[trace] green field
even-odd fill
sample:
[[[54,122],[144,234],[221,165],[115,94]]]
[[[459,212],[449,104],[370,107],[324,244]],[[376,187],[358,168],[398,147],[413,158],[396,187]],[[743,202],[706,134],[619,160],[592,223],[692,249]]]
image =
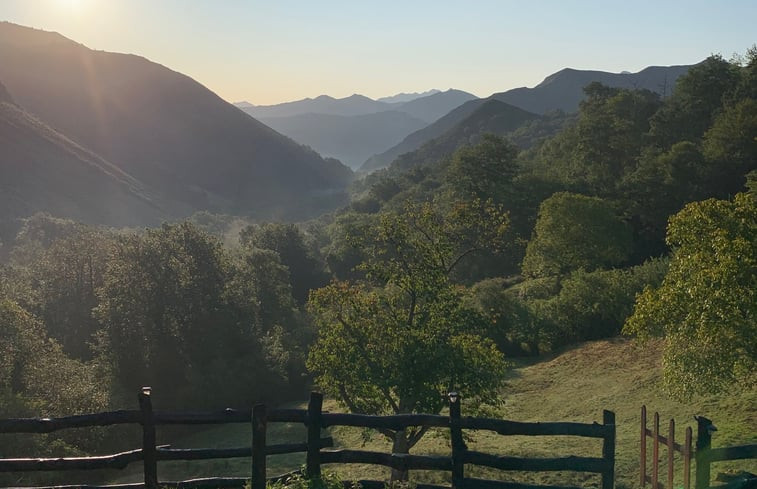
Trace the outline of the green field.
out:
[[[721,396],[700,397],[685,403],[669,399],[659,390],[660,352],[658,343],[643,349],[625,338],[587,343],[551,356],[518,363],[503,394],[505,402],[499,417],[520,421],[550,421],[601,422],[603,408],[615,411],[617,417],[616,480],[619,488],[638,488],[640,406],[647,405],[650,419],[654,410],[661,414],[661,430],[666,434],[668,420],[673,416],[677,424],[677,439],[682,439],[685,426],[697,427],[693,415],[703,415],[711,418],[718,429],[713,436],[713,447],[757,442],[757,392],[752,389]],[[574,437],[505,437],[487,432],[470,432],[467,442],[471,449],[490,453],[537,457],[577,455],[601,456],[601,440]],[[223,461],[160,463],[159,472],[161,480],[178,480],[198,476],[223,475],[249,476],[251,464],[247,458]],[[250,444],[250,428],[244,424],[209,428],[175,440],[162,440],[177,448],[245,446]],[[599,476],[574,472],[523,474],[466,467],[466,474],[480,477],[528,481],[535,483],[572,484],[590,487],[599,486]],[[344,447],[388,451],[390,446],[381,436],[350,428],[336,428],[329,431],[338,447]],[[269,443],[305,441],[305,427],[286,424],[271,424],[268,435]],[[449,454],[449,441],[445,432],[429,433],[411,452],[418,454]],[[387,478],[388,470],[371,466],[351,465],[330,468],[346,479]],[[304,454],[269,457],[269,475],[276,475],[300,467],[304,462]],[[757,459],[737,463],[713,465],[713,478],[718,472],[742,469],[757,473]],[[410,478],[439,482],[449,480],[446,473],[413,472]],[[139,480],[141,467],[136,463],[119,481]],[[327,400],[323,409],[342,411],[335,402]],[[676,487],[681,485],[681,463],[677,462]],[[666,480],[664,460],[661,464],[660,479]],[[660,455],[665,458],[665,450],[661,447]]]

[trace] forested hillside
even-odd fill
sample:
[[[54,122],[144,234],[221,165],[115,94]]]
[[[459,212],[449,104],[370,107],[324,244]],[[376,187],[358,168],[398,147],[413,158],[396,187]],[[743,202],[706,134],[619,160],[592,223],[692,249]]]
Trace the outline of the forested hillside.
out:
[[[40,215],[4,223],[0,233],[4,263],[0,270],[0,374],[0,416],[62,414],[124,406],[140,385],[153,385],[160,407],[250,406],[253,402],[300,399],[313,383],[354,413],[439,412],[445,404],[440,394],[459,389],[470,408],[485,412],[500,405],[511,357],[543,354],[583,341],[613,337],[624,332],[642,339],[662,337],[666,392],[683,400],[700,393],[754,388],[757,354],[754,347],[757,283],[757,50],[753,47],[743,60],[727,61],[716,55],[690,69],[667,98],[650,91],[589,84],[577,115],[555,134],[522,151],[502,136],[486,135],[448,155],[442,150],[408,169],[397,166],[370,176],[356,188],[353,203],[341,210],[300,224],[260,223],[245,225],[234,242],[223,241],[241,221],[205,213],[188,220],[141,231],[98,228]],[[115,443],[106,437],[78,438],[74,435],[55,441],[12,438],[8,450],[65,453]],[[427,433],[421,430],[385,431],[396,453],[409,452]]]
[[[157,224],[170,216],[168,206],[146,186],[104,159],[70,140],[15,104],[2,84],[0,84],[0,192],[0,220],[10,220],[29,216],[37,212],[54,210],[58,214],[84,222],[120,225]]]
[[[186,76],[138,56],[93,50],[57,34],[0,21],[0,77],[18,105],[73,141],[95,153],[148,186],[166,202],[175,202],[170,215],[182,217],[199,210],[272,217],[312,216],[343,203],[345,187],[351,178],[351,171],[336,161],[323,159],[315,152],[274,131],[225,101],[199,83]]]

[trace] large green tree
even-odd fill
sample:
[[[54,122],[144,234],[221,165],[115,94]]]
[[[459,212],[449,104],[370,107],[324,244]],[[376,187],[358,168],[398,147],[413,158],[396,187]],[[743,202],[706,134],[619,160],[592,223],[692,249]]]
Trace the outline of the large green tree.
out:
[[[630,255],[632,248],[632,239],[630,227],[618,217],[612,206],[603,199],[565,192],[559,192],[542,202],[532,238],[527,247],[522,267],[523,274],[530,277],[543,277],[553,275],[562,275],[581,268],[588,271],[620,265]]]
[[[737,194],[733,201],[713,200],[691,203],[671,219],[666,240],[673,249],[669,271],[659,288],[648,288],[638,297],[634,312],[625,325],[624,331],[644,339],[655,336],[665,337],[664,372],[667,385],[671,391],[683,396],[725,389],[738,381],[753,386],[757,369],[757,245],[757,202],[752,194]]]
[[[254,314],[256,298],[230,294],[227,288],[231,274],[231,264],[219,241],[189,223],[185,222],[148,231],[145,235],[128,235],[117,241],[105,274],[103,287],[99,290],[100,304],[95,313],[104,326],[106,352],[113,363],[116,376],[126,393],[132,393],[142,385],[151,385],[156,388],[156,395],[165,396],[166,404],[181,405],[186,402],[249,402],[253,395],[252,388],[264,386],[258,382],[268,377],[260,350],[259,333]]]
[[[495,399],[507,364],[493,342],[486,338],[486,322],[475,311],[464,306],[460,289],[451,283],[449,275],[464,259],[475,251],[496,242],[506,228],[506,218],[495,207],[478,203],[458,203],[443,213],[438,206],[428,203],[419,205],[408,204],[403,213],[385,213],[371,234],[354,238],[361,240],[367,257],[362,266],[371,281],[364,283],[337,282],[312,293],[309,305],[318,327],[318,338],[309,355],[308,366],[317,376],[317,383],[353,412],[369,414],[439,412],[444,405],[443,394],[458,389],[466,398]],[[425,435],[426,428],[417,427],[399,431],[383,430],[383,434],[393,440],[393,452],[406,453]],[[393,471],[393,478],[407,477],[403,472]]]

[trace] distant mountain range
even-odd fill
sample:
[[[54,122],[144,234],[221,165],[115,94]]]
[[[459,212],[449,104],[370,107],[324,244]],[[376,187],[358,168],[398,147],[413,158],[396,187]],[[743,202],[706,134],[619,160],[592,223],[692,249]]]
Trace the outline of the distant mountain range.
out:
[[[300,143],[308,145],[323,155],[336,158],[351,167],[356,168],[363,164],[367,158],[400,142],[404,137],[434,121],[459,105],[477,97],[467,92],[451,89],[443,92],[432,90],[423,94],[402,94],[382,100],[375,100],[356,94],[349,97],[338,99],[325,95],[276,105],[256,106],[244,101],[235,105],[262,122]],[[386,102],[387,99],[404,101]]]
[[[406,113],[397,111],[385,111],[375,113],[350,116],[308,113],[284,117],[276,117],[260,118],[262,122],[279,132],[287,135],[298,142],[312,147],[324,156],[332,157],[353,168],[359,167],[370,155],[380,152],[400,142],[406,135],[426,126],[427,122],[413,117]]]
[[[431,124],[409,135],[399,144],[369,158],[360,168],[363,173],[386,167],[401,155],[417,150],[430,141],[443,135],[460,124],[465,126],[464,121],[480,107],[493,99],[535,114],[544,114],[548,112],[558,110],[570,113],[577,111],[580,101],[584,98],[583,88],[590,83],[596,81],[612,87],[647,89],[663,95],[670,94],[678,77],[687,72],[690,66],[671,66],[669,67],[649,67],[637,73],[624,73],[618,74],[596,71],[565,69],[549,76],[535,88],[518,88],[500,93],[496,93],[485,99],[477,99],[466,102]]]
[[[119,179],[153,197],[152,202],[162,208],[152,216],[132,199],[123,196],[124,216],[132,211],[135,221],[153,222],[156,215],[177,217],[199,210],[269,217],[303,217],[341,204],[352,172],[335,160],[324,160],[320,155],[263,125],[188,77],[138,56],[94,51],[61,35],[2,22],[0,26],[0,79],[4,83],[3,98],[13,97],[18,109],[10,109],[6,100],[6,131],[14,126],[15,142],[13,154],[2,147],[3,172],[32,170],[25,162],[39,160],[34,168],[51,169],[59,160],[53,153],[81,147],[82,160],[106,168],[108,163],[119,171]],[[90,222],[117,223],[101,213],[88,193],[98,194],[100,190],[88,188],[96,180],[93,176],[86,185],[54,189],[55,179],[46,177],[32,185],[31,178],[18,178],[14,188],[16,194],[26,196],[30,202],[44,202],[43,194],[68,193],[72,203],[79,202],[79,210],[64,213]],[[37,151],[41,136],[58,140],[55,150]],[[18,127],[40,127],[44,136]],[[73,183],[65,178],[56,181],[60,187]],[[0,216],[9,212],[4,201]]]
[[[399,103],[408,102],[415,99],[428,96],[433,95],[441,91],[437,89],[432,89],[427,91],[419,93],[420,92],[408,93],[400,93],[392,96],[382,97],[377,99],[378,101],[388,103]]]

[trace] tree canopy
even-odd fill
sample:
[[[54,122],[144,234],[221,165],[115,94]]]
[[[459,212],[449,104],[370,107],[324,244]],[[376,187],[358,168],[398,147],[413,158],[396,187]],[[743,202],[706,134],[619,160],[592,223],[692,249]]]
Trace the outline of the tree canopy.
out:
[[[357,237],[366,251],[366,259],[361,265],[370,281],[361,283],[336,282],[311,294],[309,306],[318,327],[318,337],[309,354],[308,366],[317,376],[316,382],[353,412],[369,414],[426,412],[439,412],[444,405],[443,394],[457,389],[467,397],[493,401],[502,382],[506,363],[492,340],[487,337],[486,324],[481,316],[463,304],[461,292],[449,279],[450,273],[471,253],[493,243],[506,229],[506,217],[490,204],[460,202],[444,213],[432,204],[408,205],[403,213],[385,213],[371,235]],[[395,432],[385,430],[384,434],[394,440],[394,452],[405,453],[427,432],[425,427]]]
[[[739,194],[732,201],[708,200],[689,204],[671,219],[667,239],[673,251],[669,270],[659,288],[646,288],[637,301],[635,309],[625,326],[626,333],[634,334],[643,339],[655,336],[665,337],[664,369],[667,386],[673,392],[681,396],[722,390],[739,380],[753,386],[757,369],[757,235],[757,202],[754,195]]]

